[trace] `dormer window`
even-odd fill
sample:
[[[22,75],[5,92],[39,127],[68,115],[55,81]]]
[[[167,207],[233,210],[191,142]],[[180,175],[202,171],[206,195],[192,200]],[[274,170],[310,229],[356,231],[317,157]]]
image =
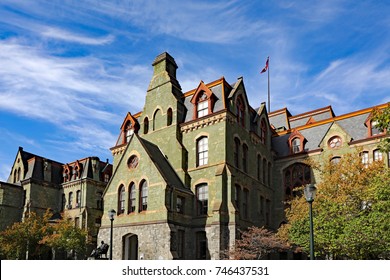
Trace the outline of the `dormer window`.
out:
[[[209,88],[201,81],[190,102],[194,105],[194,110],[193,117],[194,119],[203,117],[208,115],[212,113],[212,112],[216,97],[215,96]]]
[[[203,93],[201,97],[198,99],[197,108],[197,117],[199,118],[204,116],[208,114],[209,110],[208,105],[207,95]]]
[[[134,133],[134,130],[132,126],[131,122],[129,122],[126,124],[125,131],[126,142],[127,144],[130,140],[131,135]]]
[[[371,131],[371,136],[373,136],[378,135],[382,133],[376,126],[378,123],[377,121],[371,121],[370,123],[371,129],[370,127]]]
[[[299,138],[297,137],[298,138],[294,138],[291,143],[291,147],[292,153],[299,153],[301,149],[301,142]]]
[[[289,145],[291,153],[294,154],[299,153],[304,151],[304,143],[305,139],[304,137],[299,131],[295,130],[290,136],[288,140]]]

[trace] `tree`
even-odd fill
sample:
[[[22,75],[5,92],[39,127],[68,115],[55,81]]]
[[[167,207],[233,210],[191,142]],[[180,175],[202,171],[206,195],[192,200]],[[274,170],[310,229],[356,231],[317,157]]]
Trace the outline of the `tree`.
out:
[[[77,256],[83,258],[85,255],[86,249],[87,231],[83,229],[74,226],[74,222],[70,219],[60,219],[55,223],[50,225],[50,230],[51,234],[45,236],[41,239],[39,243],[45,245],[49,247],[55,252],[60,251],[71,252]]]
[[[286,251],[289,249],[289,245],[280,239],[272,232],[264,228],[251,227],[244,231],[243,231],[240,239],[236,240],[235,248],[233,252],[230,252],[230,259],[249,260],[258,260],[266,257],[268,253]]]
[[[78,254],[83,256],[85,252],[87,237],[87,232],[79,228],[75,227],[71,221],[67,219],[60,219],[57,224],[50,222],[51,212],[48,210],[42,217],[33,212],[29,213],[22,222],[15,223],[10,227],[0,233],[0,253],[3,259],[47,259],[53,250],[73,251]]]
[[[320,172],[321,182],[317,184],[317,195],[313,205],[313,215],[315,242],[315,250],[316,256],[321,258],[352,259],[390,259],[390,169],[385,167],[382,162],[374,162],[366,168],[362,163],[358,153],[346,154],[337,165],[328,162],[322,166],[311,162],[312,167]],[[293,198],[285,213],[289,222],[280,229],[279,234],[291,242],[300,246],[307,252],[309,251],[309,234],[308,205],[303,196]]]
[[[378,109],[374,110],[373,115],[373,119],[378,124],[374,125],[382,132],[386,132],[386,136],[390,136],[390,103],[388,103],[388,107],[382,110],[378,110]],[[385,152],[390,152],[390,138],[388,137],[383,139],[382,140],[379,146],[382,151]]]

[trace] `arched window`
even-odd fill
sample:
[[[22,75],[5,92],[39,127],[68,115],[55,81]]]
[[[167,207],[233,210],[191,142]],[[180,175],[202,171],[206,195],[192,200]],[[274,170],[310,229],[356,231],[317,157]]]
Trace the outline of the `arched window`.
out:
[[[292,143],[291,146],[292,144],[291,149],[292,147],[292,153],[299,153],[301,150],[301,142],[300,138],[296,137],[298,138],[294,138],[291,143]]]
[[[167,112],[167,126],[170,126],[172,123],[173,117],[173,113],[171,108],[169,108]]]
[[[243,126],[244,128],[245,126],[245,106],[241,94],[237,99],[236,104],[236,108],[237,122]]]
[[[128,209],[129,213],[131,213],[135,212],[136,206],[136,191],[135,184],[132,182],[129,187],[129,205]]]
[[[204,184],[201,184],[196,187],[197,208],[197,214],[200,215],[207,215],[208,211],[208,186],[205,182]]]
[[[73,201],[73,192],[70,192],[68,196],[68,209],[72,209]]]
[[[338,164],[340,162],[341,158],[342,157],[336,156],[334,157],[329,161],[333,164]]]
[[[149,121],[148,117],[145,117],[144,120],[144,134],[147,134],[149,130]]]
[[[295,194],[294,191],[295,188],[298,187],[311,183],[311,170],[309,166],[301,163],[295,163],[286,168],[283,173],[284,173],[284,186],[286,198],[287,197]]]
[[[14,183],[18,182],[17,181],[17,171],[15,168],[14,173],[14,177],[13,175],[14,179]]]
[[[205,136],[200,138],[197,141],[197,166],[200,166],[208,164],[208,137]]]
[[[121,185],[118,190],[118,209],[117,214],[123,214],[125,210],[125,187],[122,185]]]
[[[266,124],[264,120],[264,119],[261,120],[260,129],[260,140],[262,144],[266,144],[267,131]]]
[[[241,143],[240,145],[240,140],[238,138],[234,138],[234,164],[236,168],[239,168],[239,155],[240,153],[239,154],[240,147]]]
[[[161,127],[160,119],[161,115],[161,110],[157,109],[154,114],[153,117],[153,131],[154,131],[159,128]]]
[[[76,192],[76,208],[82,207],[81,206],[81,191],[79,190],[77,191]]]
[[[245,143],[243,146],[243,156],[242,160],[243,166],[243,170],[244,172],[248,172],[248,165],[247,167],[248,159],[248,147]]]
[[[21,179],[21,169],[19,166],[17,173],[17,181],[21,181],[22,177]]]
[[[148,186],[146,180],[143,180],[141,184],[140,191],[140,205],[139,212],[148,210],[147,209],[148,203]]]

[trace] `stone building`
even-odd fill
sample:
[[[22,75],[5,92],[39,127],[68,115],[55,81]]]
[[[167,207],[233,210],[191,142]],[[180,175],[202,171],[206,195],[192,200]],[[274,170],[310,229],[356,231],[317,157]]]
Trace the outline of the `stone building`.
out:
[[[112,164],[100,161],[98,157],[90,157],[78,160],[72,163],[64,164],[24,151],[21,146],[18,151],[7,182],[0,182],[0,231],[16,222],[22,221],[26,214],[31,211],[42,215],[47,209],[51,209],[54,217],[59,217],[58,213],[62,213],[68,218],[74,220],[76,226],[82,227],[87,229],[92,242],[90,250],[96,246],[98,228],[100,227],[101,219],[103,211],[103,202],[102,195],[108,181],[112,174]]]
[[[117,142],[111,149],[113,156],[113,175],[104,193],[105,213],[112,209],[117,213],[113,222],[113,259],[220,259],[221,255],[233,247],[239,231],[253,225],[276,229],[284,220],[284,200],[293,193],[293,187],[315,182],[315,175],[302,161],[308,157],[326,158],[332,153],[335,160],[354,147],[362,146],[368,154],[368,159],[388,159],[388,155],[379,156],[376,147],[382,135],[377,135],[370,120],[372,108],[336,117],[331,106],[292,117],[287,108],[268,113],[264,104],[255,109],[249,105],[242,77],[232,84],[221,78],[207,84],[201,81],[196,89],[183,93],[176,77],[177,64],[168,53],[162,53],[153,61],[154,73],[147,90],[143,110],[135,114],[128,113],[122,124]],[[99,232],[99,240],[109,241],[111,221],[104,214]]]
[[[111,149],[113,157],[113,165],[91,157],[64,164],[19,150],[7,182],[0,182],[0,229],[22,219],[27,211],[43,212],[48,208],[58,213],[62,212],[74,220],[76,226],[87,228],[93,240],[110,242],[111,224],[107,212],[113,208],[116,212],[113,223],[113,259],[219,259],[233,247],[239,235],[239,230],[254,226],[276,229],[284,222],[284,202],[294,194],[294,187],[319,182],[319,176],[304,163],[309,157],[319,161],[331,160],[337,162],[344,154],[358,149],[365,165],[380,159],[390,166],[390,154],[382,154],[378,148],[381,139],[389,136],[377,130],[372,119],[373,107],[337,116],[329,106],[294,116],[285,108],[268,113],[264,102],[256,109],[249,104],[242,76],[230,84],[223,78],[207,83],[200,81],[196,89],[183,93],[176,77],[177,66],[174,59],[166,52],[156,57],[152,65],[154,71],[147,90],[143,110],[134,114],[128,113],[122,123],[117,141]],[[383,104],[375,107],[383,110],[387,105]]]

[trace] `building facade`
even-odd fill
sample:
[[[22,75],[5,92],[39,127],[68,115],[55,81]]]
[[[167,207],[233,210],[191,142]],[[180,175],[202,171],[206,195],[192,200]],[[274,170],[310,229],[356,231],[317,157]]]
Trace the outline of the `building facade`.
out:
[[[87,229],[91,243],[89,250],[96,249],[97,235],[103,213],[103,199],[102,195],[109,180],[112,174],[112,164],[100,161],[98,157],[90,157],[78,160],[72,163],[64,164],[24,151],[22,147],[20,147],[17,154],[7,182],[0,182],[0,231],[16,222],[21,222],[29,212],[35,212],[43,215],[49,208],[53,214],[53,218],[58,218],[62,215],[73,220],[76,226]]]
[[[372,108],[336,117],[331,106],[292,117],[287,108],[268,113],[264,104],[255,110],[249,105],[242,77],[231,85],[223,78],[206,84],[202,80],[196,89],[183,93],[176,77],[177,64],[167,52],[157,56],[153,63],[154,73],[148,88],[142,112],[134,114],[128,113],[123,122],[117,142],[111,150],[114,158],[113,175],[104,193],[105,213],[114,208],[117,214],[113,222],[113,259],[219,259],[233,247],[240,230],[250,226],[267,227],[276,230],[284,220],[284,201],[294,193],[294,187],[316,182],[316,175],[303,161],[309,157],[324,159],[330,156],[336,161],[345,153],[356,147],[364,149],[362,156],[368,154],[368,160],[388,160],[389,155],[378,155],[376,148],[383,134],[377,134],[370,119]],[[104,214],[98,238],[107,242],[110,238],[111,221]]]
[[[364,165],[381,159],[390,167],[390,154],[383,154],[378,148],[379,142],[388,135],[377,130],[372,119],[373,107],[342,115],[337,117],[330,106],[293,116],[286,107],[270,113],[263,102],[257,109],[249,104],[243,78],[239,78],[233,83],[228,83],[223,77],[210,83],[200,82],[196,89],[183,93],[176,77],[177,66],[174,59],[166,52],[156,57],[153,63],[153,74],[146,93],[144,106],[141,112],[126,115],[120,128],[118,139],[112,148],[113,166],[93,156],[64,164],[37,156],[19,149],[7,182],[0,182],[0,229],[22,219],[28,211],[44,212],[48,207],[55,213],[64,213],[75,221],[75,226],[86,228],[95,244],[101,241],[110,242],[111,224],[113,228],[113,259],[219,259],[226,256],[233,247],[241,231],[250,226],[265,227],[276,230],[285,220],[284,213],[285,201],[295,194],[295,187],[319,181],[319,176],[304,162],[309,158],[319,161],[337,161],[345,154],[355,150],[359,151]],[[107,214],[110,209],[117,211],[112,224]],[[381,104],[376,109],[384,109],[387,105]]]

